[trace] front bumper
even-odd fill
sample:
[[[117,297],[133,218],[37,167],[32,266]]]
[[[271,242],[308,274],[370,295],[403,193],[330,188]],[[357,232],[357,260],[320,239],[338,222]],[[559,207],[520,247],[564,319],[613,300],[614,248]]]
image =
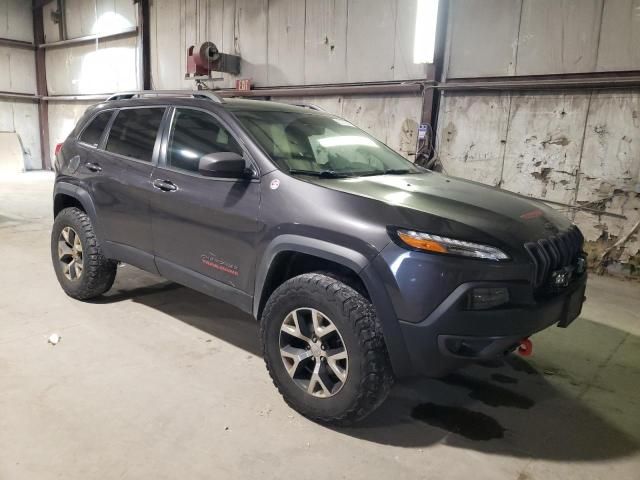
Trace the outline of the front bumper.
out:
[[[584,299],[587,275],[583,274],[564,290],[551,297],[536,300],[531,293],[531,286],[525,283],[493,282],[471,282],[460,285],[448,298],[425,319],[418,323],[399,321],[400,327],[410,360],[412,373],[430,376],[442,376],[470,362],[499,357],[515,349],[521,340],[554,324],[565,327],[579,315]],[[471,289],[485,287],[508,287],[513,301],[508,307],[486,310],[464,310],[464,300]]]

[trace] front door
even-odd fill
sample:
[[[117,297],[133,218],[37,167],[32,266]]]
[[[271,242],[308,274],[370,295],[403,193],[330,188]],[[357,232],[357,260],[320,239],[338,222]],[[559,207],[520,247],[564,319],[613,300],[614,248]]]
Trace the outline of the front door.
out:
[[[258,179],[232,179],[205,177],[198,173],[199,160],[204,155],[217,152],[236,152],[248,159],[248,155],[220,120],[204,110],[177,107],[172,113],[171,125],[162,148],[160,163],[153,173],[152,182],[155,188],[151,198],[153,239],[157,266],[162,275],[232,302],[248,302],[253,288],[255,261],[255,248],[259,229],[258,216],[260,184]]]

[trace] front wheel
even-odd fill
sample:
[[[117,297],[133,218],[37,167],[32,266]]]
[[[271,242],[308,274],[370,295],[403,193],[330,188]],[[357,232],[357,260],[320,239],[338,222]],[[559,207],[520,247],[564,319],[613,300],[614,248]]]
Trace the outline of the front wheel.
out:
[[[393,377],[381,330],[371,303],[348,285],[323,274],[314,273],[297,276],[282,284],[270,297],[265,307],[261,324],[261,338],[265,362],[276,387],[290,406],[310,419],[324,423],[346,425],[362,419],[382,403],[391,389]]]

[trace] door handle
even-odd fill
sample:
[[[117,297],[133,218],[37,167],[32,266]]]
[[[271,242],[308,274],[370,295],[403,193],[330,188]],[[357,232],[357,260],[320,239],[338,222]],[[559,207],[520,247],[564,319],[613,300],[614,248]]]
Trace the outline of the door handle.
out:
[[[153,187],[161,190],[166,192],[170,192],[177,191],[178,187],[172,182],[167,180],[157,179],[152,182]]]
[[[102,171],[102,167],[100,167],[100,165],[96,163],[86,163],[85,166],[87,169],[93,172],[100,172]]]

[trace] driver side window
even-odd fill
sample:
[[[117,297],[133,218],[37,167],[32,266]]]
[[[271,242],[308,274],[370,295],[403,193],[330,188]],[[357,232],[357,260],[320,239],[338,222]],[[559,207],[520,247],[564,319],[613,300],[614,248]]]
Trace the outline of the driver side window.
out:
[[[203,111],[177,108],[175,113],[167,148],[167,166],[173,168],[197,173],[200,157],[211,153],[232,152],[243,155],[242,148],[228,131],[211,115]]]

